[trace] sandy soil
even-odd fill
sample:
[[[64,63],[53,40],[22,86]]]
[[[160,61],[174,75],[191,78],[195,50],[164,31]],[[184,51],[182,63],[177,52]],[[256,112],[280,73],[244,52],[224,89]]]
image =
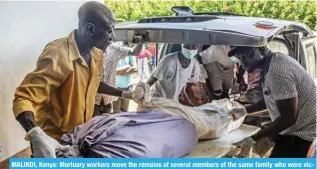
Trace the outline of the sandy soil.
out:
[[[137,105],[134,101],[130,101],[129,106],[129,111],[136,111],[137,107]],[[138,81],[139,83],[139,78],[137,73],[136,73],[132,75],[133,77],[133,86],[137,85]]]

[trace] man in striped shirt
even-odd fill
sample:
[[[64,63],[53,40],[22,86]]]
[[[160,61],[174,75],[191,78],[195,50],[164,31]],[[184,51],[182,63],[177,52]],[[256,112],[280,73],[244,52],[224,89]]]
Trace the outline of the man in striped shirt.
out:
[[[256,69],[263,69],[264,74],[261,80],[264,97],[263,106],[266,104],[272,121],[268,126],[261,130],[256,134],[239,142],[233,145],[250,148],[258,139],[269,136],[273,138],[275,144],[270,157],[305,157],[311,144],[316,137],[316,85],[305,69],[295,60],[289,56],[281,53],[274,53],[270,51],[265,47],[236,47],[228,53],[228,56],[234,56],[238,58],[242,66],[246,71],[251,72]]]

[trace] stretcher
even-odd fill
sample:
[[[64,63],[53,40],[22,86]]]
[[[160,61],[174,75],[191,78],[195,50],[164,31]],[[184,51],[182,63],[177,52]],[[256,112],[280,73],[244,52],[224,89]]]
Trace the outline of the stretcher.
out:
[[[237,142],[245,138],[254,134],[260,130],[260,128],[259,127],[243,124],[239,128],[231,132],[226,135],[219,138],[213,139],[212,140],[200,141],[196,146],[192,152],[182,158],[220,158],[224,157],[229,153],[235,148],[232,144],[232,143]]]

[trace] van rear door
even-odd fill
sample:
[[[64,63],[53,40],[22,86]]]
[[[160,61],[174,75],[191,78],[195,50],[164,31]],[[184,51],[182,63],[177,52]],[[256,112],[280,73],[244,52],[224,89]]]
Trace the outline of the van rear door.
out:
[[[190,16],[185,16],[163,17],[142,19],[137,22],[131,22],[119,24],[114,28],[116,40],[120,41],[127,41],[138,42],[142,36],[148,42],[182,44],[186,43],[191,44],[227,45],[234,46],[264,46],[272,39],[281,32],[291,29],[297,29],[302,31],[306,31],[305,27],[302,27],[294,22],[280,21],[272,20],[264,18],[257,18],[237,16],[210,16],[212,15],[200,16],[192,15]]]

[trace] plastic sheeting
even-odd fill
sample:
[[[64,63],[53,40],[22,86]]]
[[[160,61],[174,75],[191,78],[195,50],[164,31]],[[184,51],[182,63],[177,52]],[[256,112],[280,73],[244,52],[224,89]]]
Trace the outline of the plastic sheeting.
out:
[[[154,112],[144,112],[140,113],[121,113],[110,115],[103,115],[94,117],[86,123],[76,127],[68,133],[63,135],[61,139],[61,145],[70,145],[66,150],[57,152],[57,156],[66,158],[75,157],[98,158],[176,158],[181,157],[191,152],[198,142],[195,126],[190,122],[180,116],[172,116],[166,113]]]

